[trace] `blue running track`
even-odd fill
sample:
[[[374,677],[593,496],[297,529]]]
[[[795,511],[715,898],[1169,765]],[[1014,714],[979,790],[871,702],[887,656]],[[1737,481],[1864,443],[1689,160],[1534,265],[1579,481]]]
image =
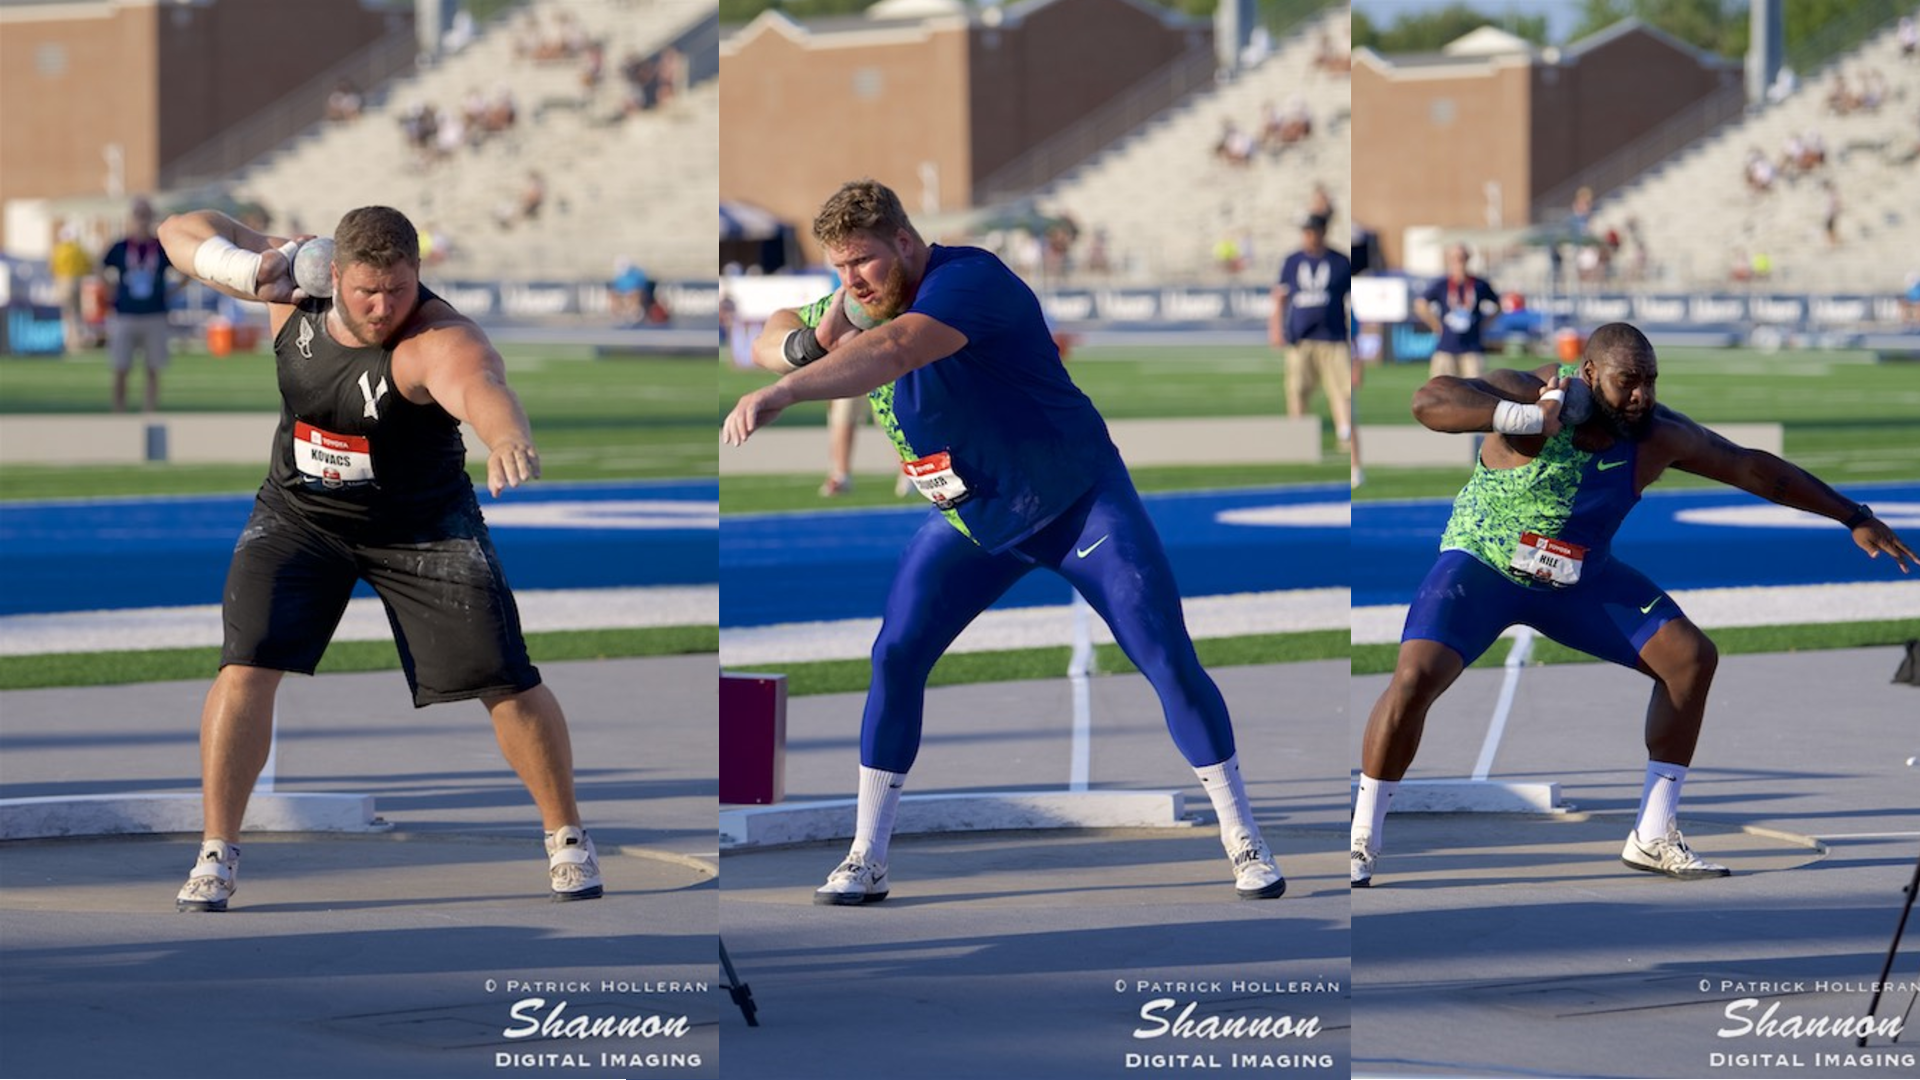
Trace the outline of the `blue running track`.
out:
[[[931,511],[923,507],[728,516],[720,538],[722,628],[879,616],[900,552]],[[1145,495],[1144,501],[1167,546],[1184,596],[1343,586],[1348,582],[1346,524],[1237,525],[1219,520],[1222,513],[1272,511],[1284,517],[1285,509],[1346,503],[1345,486],[1310,488],[1277,488]],[[1072,598],[1066,582],[1050,572],[1038,571],[1027,576],[995,606],[1002,608],[1065,604]],[[1324,515],[1306,514],[1310,522]]]
[[[0,615],[219,603],[232,547],[251,509],[252,495],[10,503],[0,507]],[[483,491],[480,500],[511,583],[522,589],[567,589],[706,584],[718,581],[715,553],[717,481],[698,480],[604,484],[538,484],[509,492],[496,501]]]

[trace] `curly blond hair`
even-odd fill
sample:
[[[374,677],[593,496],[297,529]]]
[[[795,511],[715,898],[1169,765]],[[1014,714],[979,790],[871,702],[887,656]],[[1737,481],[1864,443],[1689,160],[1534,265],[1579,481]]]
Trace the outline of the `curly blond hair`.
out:
[[[838,245],[857,233],[868,233],[890,239],[896,231],[903,230],[919,242],[920,237],[907,215],[897,195],[888,187],[870,178],[845,183],[822,207],[815,218],[812,227],[814,237],[824,246]]]

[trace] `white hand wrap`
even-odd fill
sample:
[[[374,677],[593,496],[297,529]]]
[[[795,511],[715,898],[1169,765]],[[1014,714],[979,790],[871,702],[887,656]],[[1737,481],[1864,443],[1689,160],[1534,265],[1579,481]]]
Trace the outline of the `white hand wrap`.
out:
[[[223,285],[249,296],[255,295],[262,254],[239,248],[223,236],[215,235],[202,242],[194,256],[194,275],[212,284]]]
[[[1534,435],[1541,433],[1544,423],[1544,412],[1538,404],[1526,404],[1503,400],[1496,405],[1493,416],[1492,430],[1503,434]]]
[[[1543,403],[1547,401],[1563,402],[1565,397],[1565,393],[1563,389],[1553,389],[1545,391],[1540,395],[1539,402]]]

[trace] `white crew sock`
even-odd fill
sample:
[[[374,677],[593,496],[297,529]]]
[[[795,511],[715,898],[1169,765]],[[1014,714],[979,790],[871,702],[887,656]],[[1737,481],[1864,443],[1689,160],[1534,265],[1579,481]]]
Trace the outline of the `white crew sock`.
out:
[[[883,771],[862,765],[859,772],[855,837],[852,846],[852,853],[863,854],[868,862],[884,865],[906,774]]]
[[[1261,835],[1258,825],[1253,817],[1235,754],[1222,762],[1194,770],[1208,795],[1218,818],[1223,843],[1228,842],[1238,830],[1244,830],[1253,840],[1259,840]]]
[[[1391,800],[1400,782],[1379,780],[1363,774],[1358,783],[1354,814],[1350,829],[1350,850],[1362,850],[1377,855],[1381,849],[1379,840]]]
[[[1681,789],[1689,770],[1686,766],[1650,761],[1647,767],[1635,832],[1643,842],[1655,840],[1666,835],[1668,825],[1677,815],[1677,806]]]

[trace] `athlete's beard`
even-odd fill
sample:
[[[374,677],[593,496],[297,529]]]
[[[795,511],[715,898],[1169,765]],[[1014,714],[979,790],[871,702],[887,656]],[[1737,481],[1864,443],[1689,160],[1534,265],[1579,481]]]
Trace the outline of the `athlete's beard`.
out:
[[[1651,431],[1653,420],[1653,410],[1651,406],[1637,421],[1629,418],[1624,410],[1615,407],[1596,389],[1592,389],[1591,395],[1595,411],[1613,437],[1635,442],[1644,440]]]
[[[861,303],[869,317],[877,321],[892,319],[905,311],[908,305],[908,281],[904,260],[896,259],[871,299]]]
[[[355,342],[364,347],[376,347],[382,345],[393,333],[395,329],[406,317],[405,313],[390,317],[382,327],[375,329],[369,321],[356,319],[346,304],[336,301],[333,310],[341,323],[342,327]]]

